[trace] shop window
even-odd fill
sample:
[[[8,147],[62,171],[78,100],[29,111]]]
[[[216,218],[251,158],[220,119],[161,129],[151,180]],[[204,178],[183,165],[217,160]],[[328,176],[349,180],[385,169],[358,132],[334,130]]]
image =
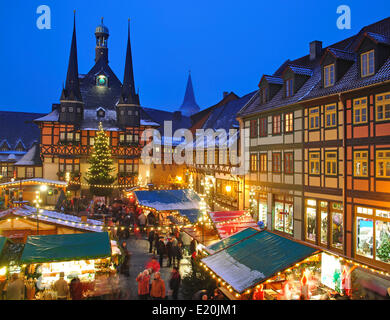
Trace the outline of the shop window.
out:
[[[277,135],[281,133],[281,115],[277,115],[273,116],[273,123],[272,121],[273,132],[272,130],[273,135]]]
[[[274,208],[275,208],[274,221],[274,226],[276,230],[289,234],[293,235],[293,197],[283,197],[283,195],[275,195]]]
[[[320,174],[320,152],[310,152],[309,155],[309,173],[312,175],[316,175]]]
[[[313,130],[318,129],[319,129],[320,123],[320,114],[319,107],[317,107],[309,109],[309,129]]]
[[[384,93],[386,94],[377,95],[376,98],[376,121],[381,121],[390,120],[390,93]]]
[[[320,201],[320,241],[322,245],[327,245],[328,241],[328,202],[324,201]]]
[[[285,153],[284,154],[284,173],[287,174],[293,174],[294,170],[293,152],[287,152]]]
[[[333,64],[329,65],[324,67],[324,85],[325,89],[327,87],[333,86],[335,81],[335,65]]]
[[[329,175],[333,176],[337,175],[337,152],[325,152],[325,171],[326,175]]]
[[[264,226],[267,226],[267,194],[265,193],[261,193],[263,194],[259,194],[259,221],[262,221],[264,224]]]
[[[375,73],[375,63],[374,50],[372,50],[365,53],[361,54],[360,59],[361,57],[361,76],[364,77],[372,75]]]
[[[331,203],[330,211],[332,224],[331,225],[331,236],[332,234],[331,242],[331,246],[335,248],[342,249],[343,247],[344,232],[343,211],[343,207],[341,203]]]
[[[326,128],[335,127],[337,124],[337,111],[336,104],[331,104],[333,105],[329,105],[325,106],[325,126]]]
[[[290,112],[285,114],[285,123],[284,121],[285,129],[285,133],[289,133],[293,132],[293,112]]]
[[[257,137],[257,119],[255,120],[251,120],[250,123],[250,137],[253,138]]]
[[[317,204],[316,200],[307,200],[306,207],[306,238],[307,240],[315,242],[316,241],[317,225],[317,212],[316,207],[317,209]]]
[[[368,151],[355,151],[354,154],[354,176],[357,177],[367,177],[368,175]]]
[[[353,123],[355,124],[359,124],[366,123],[367,121],[367,98],[361,98],[359,99],[355,99],[353,103]]]
[[[377,150],[376,153],[376,171],[377,169],[376,177],[383,178],[390,178],[390,150]]]
[[[388,248],[390,247],[390,211],[363,207],[356,207],[356,254],[385,263],[390,263],[390,253]]]
[[[259,119],[259,136],[261,137],[265,137],[267,136],[268,128],[268,122],[267,117],[264,117]]]
[[[260,172],[265,173],[267,172],[267,160],[268,162],[267,157],[268,159],[267,154],[260,154],[260,167],[259,165],[260,169]]]
[[[250,171],[253,172],[257,172],[257,154],[251,154],[250,157]]]
[[[280,173],[281,171],[281,153],[273,153],[272,156],[272,171],[275,173]]]

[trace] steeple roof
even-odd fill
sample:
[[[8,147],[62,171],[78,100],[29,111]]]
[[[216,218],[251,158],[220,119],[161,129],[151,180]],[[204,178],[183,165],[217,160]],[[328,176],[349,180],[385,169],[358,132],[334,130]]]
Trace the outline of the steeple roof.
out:
[[[130,38],[130,18],[128,24],[128,34],[126,54],[124,76],[119,103],[120,104],[134,104],[139,105],[139,97],[135,91],[135,87],[133,69],[132,56]]]
[[[200,109],[198,105],[195,100],[195,97],[192,83],[191,74],[189,71],[188,82],[187,80],[187,85],[183,102],[179,110],[181,111],[183,115],[188,116],[190,116],[200,111]]]
[[[65,85],[62,92],[61,96],[61,100],[75,100],[82,101],[80,90],[78,72],[77,48],[76,37],[75,12],[74,14],[74,23],[72,39],[69,60],[67,74]]]

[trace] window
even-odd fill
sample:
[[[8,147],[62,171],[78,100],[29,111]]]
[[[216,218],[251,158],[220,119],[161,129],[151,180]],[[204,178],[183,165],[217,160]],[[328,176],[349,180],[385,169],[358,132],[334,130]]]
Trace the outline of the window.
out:
[[[281,115],[275,115],[277,116],[273,116],[273,124],[272,122],[273,128],[273,135],[276,135],[281,133]]]
[[[65,141],[66,139],[66,133],[64,132],[60,132],[60,141]]]
[[[286,95],[286,97],[289,97],[293,95],[293,79],[289,79],[285,81]]]
[[[340,203],[332,202],[330,207],[331,227],[331,246],[338,249],[342,249],[343,247],[344,232],[343,227],[343,205]]]
[[[268,98],[268,88],[262,88],[261,91],[261,101],[263,104],[267,102]]]
[[[325,152],[325,174],[328,175],[337,175],[337,152]]]
[[[26,170],[26,176],[27,178],[31,178],[34,177],[34,168],[30,167],[27,167]]]
[[[325,108],[325,127],[327,128],[331,127],[335,127],[337,123],[337,111],[336,104],[331,104],[333,105],[326,105]]]
[[[274,207],[275,209],[274,221],[275,229],[279,231],[287,233],[293,235],[293,197],[276,194],[275,197]]]
[[[61,112],[64,113],[66,112],[66,107],[61,107]]]
[[[98,117],[105,117],[105,111],[102,109],[98,109],[97,114]]]
[[[267,131],[268,124],[267,117],[264,117],[259,119],[259,136],[262,137],[266,137],[268,129]]]
[[[73,141],[73,136],[74,138],[73,132],[67,132],[67,141]]]
[[[361,98],[359,99],[355,99],[354,101],[353,110],[354,116],[353,120],[354,124],[359,124],[368,122],[367,121],[367,98]]]
[[[390,120],[390,93],[384,93],[386,94],[377,95],[376,98],[376,121],[379,121]]]
[[[120,142],[124,142],[125,140],[125,135],[124,134],[120,134],[119,136],[119,140]]]
[[[309,174],[313,175],[317,175],[320,174],[320,152],[310,152],[309,155]]]
[[[71,112],[72,113],[74,109],[72,108],[74,107],[69,107],[69,112]]]
[[[367,177],[368,175],[368,151],[354,151],[354,176],[357,177]]]
[[[272,171],[275,173],[280,173],[281,171],[281,154],[279,153],[273,153],[272,156]]]
[[[329,65],[324,67],[324,85],[325,89],[327,87],[333,86],[335,81],[335,65],[333,64]]]
[[[257,137],[257,119],[255,120],[251,120],[250,123],[250,137],[252,138]]]
[[[81,113],[81,108],[79,107],[77,107],[76,110],[77,113]]]
[[[306,225],[305,223],[306,229],[306,239],[314,242],[316,241],[317,227],[317,202],[316,200],[308,199],[310,200],[306,200]]]
[[[390,255],[387,249],[390,241],[390,211],[370,208],[356,207],[356,253],[367,258],[374,259],[381,262],[390,263]]]
[[[371,50],[371,51],[361,54],[361,76],[364,77],[369,76],[374,74],[375,70],[374,71],[375,67],[374,63],[375,61],[374,54],[374,50]]]
[[[293,112],[289,113],[286,113],[285,116],[285,121],[284,125],[285,129],[285,133],[289,133],[293,132]]]
[[[320,118],[319,107],[317,107],[309,109],[309,129],[319,129],[319,120]]]
[[[260,172],[265,173],[267,172],[267,154],[260,154],[259,166]]]
[[[390,150],[377,150],[376,153],[376,177],[383,178],[390,178]]]
[[[90,143],[89,143],[92,147],[94,144],[94,139],[95,141],[94,137],[90,137],[89,139]]]
[[[250,157],[250,171],[253,172],[257,172],[257,167],[258,169],[257,162],[257,154],[251,154]]]
[[[284,154],[284,170],[285,174],[293,174],[294,170],[293,152],[287,152],[285,153]]]

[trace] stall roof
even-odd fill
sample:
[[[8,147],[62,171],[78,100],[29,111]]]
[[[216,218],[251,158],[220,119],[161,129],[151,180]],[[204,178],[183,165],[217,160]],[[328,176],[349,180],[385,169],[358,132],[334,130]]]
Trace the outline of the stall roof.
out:
[[[0,236],[0,257],[1,255],[1,254],[7,242],[8,241],[6,237],[2,236]]]
[[[245,211],[222,211],[220,212],[210,212],[209,215],[217,231],[220,238],[223,239],[231,235],[241,231],[249,227],[252,228],[259,229],[256,223],[249,213]]]
[[[109,237],[107,232],[100,232],[98,233],[85,233],[75,234],[53,235],[46,235],[28,236],[21,259],[21,263],[27,264],[32,263],[37,263],[63,261],[104,258],[111,256],[111,249]]]
[[[153,208],[159,211],[171,211],[178,210],[199,209],[200,198],[193,190],[185,189],[180,190],[173,190],[135,191],[134,192],[135,195],[139,204],[145,206]]]
[[[279,272],[314,254],[318,250],[311,247],[281,236],[266,230],[264,230],[253,235],[244,240],[214,254],[202,259],[203,263],[225,281],[232,286],[234,290],[240,293],[270,278]]]
[[[223,239],[207,247],[206,250],[207,251],[211,254],[224,249],[255,234],[261,231],[258,230],[253,228],[247,228],[243,230]]]
[[[191,223],[195,223],[197,220],[199,216],[201,211],[198,209],[181,209],[183,210],[178,210],[180,214],[181,215],[187,217],[188,219]]]

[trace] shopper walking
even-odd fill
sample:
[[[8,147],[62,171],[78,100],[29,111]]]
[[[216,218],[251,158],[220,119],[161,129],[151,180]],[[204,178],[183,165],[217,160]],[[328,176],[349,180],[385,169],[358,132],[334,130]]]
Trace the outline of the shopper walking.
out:
[[[172,291],[172,295],[171,296],[173,300],[178,300],[178,295],[181,282],[181,276],[177,267],[173,267],[171,275],[169,282],[169,286],[171,291]]]
[[[182,243],[180,242],[178,242],[177,246],[175,248],[175,259],[176,257],[177,268],[180,268],[180,264],[182,257],[183,259],[183,254]]]
[[[150,230],[149,233],[148,237],[149,245],[149,253],[152,253],[154,240],[155,235],[155,231],[154,230]]]
[[[150,280],[149,271],[147,270],[142,271],[144,272],[139,273],[139,274],[136,279],[136,280],[138,283],[138,296],[140,300],[147,300],[147,299],[149,295],[150,284]]]
[[[162,237],[161,237],[158,242],[158,245],[157,252],[159,256],[159,263],[162,269],[163,265],[163,262],[164,256],[166,252],[166,247]]]
[[[175,254],[174,250],[173,245],[172,239],[169,239],[167,243],[166,248],[168,259],[168,267],[171,267],[172,263],[172,260]]]
[[[161,279],[161,276],[159,272],[158,272],[154,274],[154,279],[152,282],[150,293],[151,298],[154,300],[158,300],[165,299],[166,295],[165,288],[165,283],[163,279]]]

